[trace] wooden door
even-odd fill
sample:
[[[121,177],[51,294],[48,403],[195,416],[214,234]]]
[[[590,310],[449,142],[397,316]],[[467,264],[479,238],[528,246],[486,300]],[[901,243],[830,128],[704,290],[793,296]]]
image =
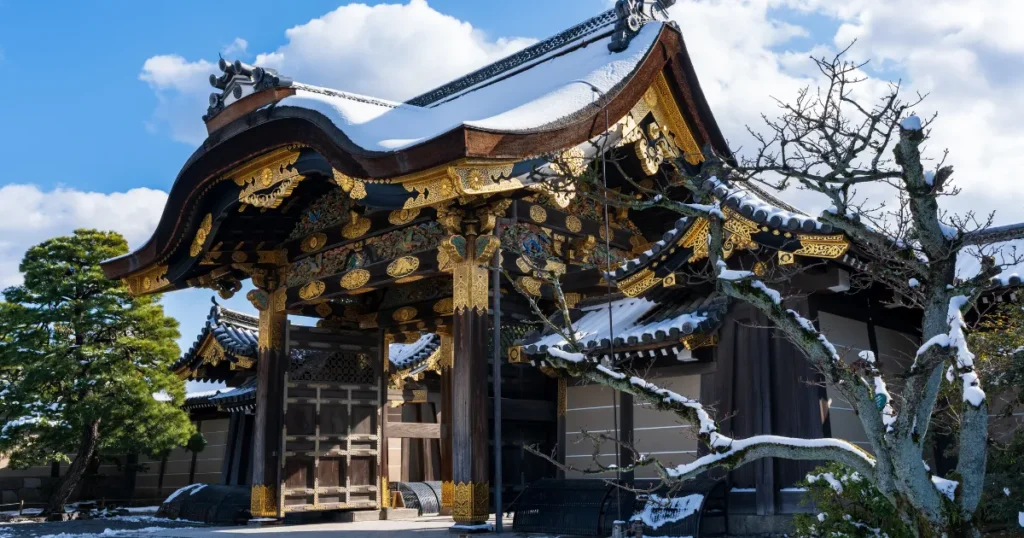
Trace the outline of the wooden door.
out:
[[[379,508],[378,469],[380,454],[380,370],[376,332],[343,332],[303,327],[291,327],[289,331],[289,363],[284,401],[284,416],[281,485],[281,504],[284,512],[346,509]]]

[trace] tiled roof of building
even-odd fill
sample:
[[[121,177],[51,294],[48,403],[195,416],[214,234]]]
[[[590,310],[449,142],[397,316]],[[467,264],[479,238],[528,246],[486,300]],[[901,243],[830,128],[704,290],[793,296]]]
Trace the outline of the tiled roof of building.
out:
[[[209,312],[206,323],[192,346],[176,361],[172,364],[171,369],[176,370],[187,367],[194,368],[203,361],[199,354],[207,338],[211,336],[230,355],[255,360],[257,356],[258,336],[258,321],[256,317],[222,307],[213,299],[213,304]]]

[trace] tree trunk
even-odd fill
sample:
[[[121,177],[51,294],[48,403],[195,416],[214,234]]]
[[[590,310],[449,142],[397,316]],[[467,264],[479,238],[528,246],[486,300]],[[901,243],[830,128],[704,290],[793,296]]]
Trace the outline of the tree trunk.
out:
[[[63,517],[64,506],[70,498],[74,490],[78,485],[91,459],[95,453],[98,444],[100,419],[84,426],[82,430],[78,451],[63,477],[59,480],[47,504],[44,514],[53,517]]]

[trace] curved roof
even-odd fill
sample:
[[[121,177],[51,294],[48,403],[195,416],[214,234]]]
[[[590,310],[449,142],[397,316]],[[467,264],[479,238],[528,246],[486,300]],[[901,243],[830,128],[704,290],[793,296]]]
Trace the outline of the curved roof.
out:
[[[729,302],[727,298],[714,293],[704,296],[691,297],[677,296],[688,293],[683,289],[679,294],[669,293],[654,301],[641,297],[624,297],[610,301],[603,298],[581,308],[582,315],[572,323],[578,343],[587,351],[602,353],[613,343],[617,351],[640,346],[661,345],[677,346],[684,336],[705,333],[716,330],[727,313]],[[546,354],[550,348],[564,349],[567,342],[561,333],[549,332],[525,340],[522,347],[527,355]],[[609,317],[614,320],[614,324],[609,327]]]
[[[698,146],[711,145],[723,154],[729,151],[703,96],[677,27],[648,19],[621,52],[610,52],[609,46],[621,20],[609,12],[403,104],[290,81],[287,77],[263,76],[208,119],[209,137],[185,164],[169,193],[167,205],[152,238],[137,251],[102,264],[108,278],[124,278],[165,263],[188,246],[183,237],[200,225],[202,207],[228,213],[234,209],[227,174],[255,158],[278,148],[299,145],[318,155],[328,169],[384,187],[394,186],[405,196],[402,184],[425,173],[466,159],[508,165],[577,146],[606,132],[606,118],[616,121],[629,113],[656,80],[665,79]],[[166,276],[172,284],[156,291],[184,285],[177,274]],[[259,68],[240,67],[242,73],[267,73]],[[234,73],[231,80],[246,78]],[[269,80],[284,81],[275,86]]]
[[[228,355],[225,359],[234,362],[239,356],[255,361],[257,357],[258,337],[258,319],[253,316],[224,308],[211,298],[212,304],[205,325],[191,347],[176,361],[169,368],[176,371],[184,368],[195,369],[203,362],[201,354],[208,344],[206,340],[211,339]]]
[[[607,48],[611,36],[584,45],[561,56],[555,52],[519,73],[466,92],[430,108],[391,102],[303,84],[293,84],[294,94],[277,102],[278,107],[296,107],[316,111],[324,115],[355,144],[364,150],[388,152],[400,150],[432,140],[456,128],[465,127],[505,133],[529,132],[557,127],[593,105],[597,98],[619,88],[637,69],[650,52],[662,28],[661,22],[645,25],[623,53],[610,53]]]

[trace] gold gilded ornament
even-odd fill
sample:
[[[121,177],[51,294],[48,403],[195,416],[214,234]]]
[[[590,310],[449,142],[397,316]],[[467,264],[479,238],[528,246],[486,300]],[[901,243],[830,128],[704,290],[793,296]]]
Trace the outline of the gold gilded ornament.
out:
[[[331,315],[333,311],[331,307],[328,303],[324,302],[319,304],[315,307],[315,311],[320,317],[325,318]]]
[[[454,483],[451,481],[443,481],[441,485],[441,506],[449,508],[453,506],[454,488]]]
[[[565,220],[566,224],[566,228],[571,232],[575,233],[579,233],[582,229],[582,223],[580,219],[574,215],[568,215]]]
[[[452,298],[443,298],[435,303],[433,306],[433,311],[438,314],[443,315],[450,315],[454,312],[453,302]]]
[[[517,287],[529,295],[536,297],[541,297],[541,288],[543,283],[541,280],[528,276],[521,276],[516,279]]]
[[[342,235],[347,239],[354,239],[359,237],[366,233],[370,228],[372,223],[369,219],[361,217],[356,211],[350,211],[350,222],[342,228]]]
[[[421,210],[417,209],[402,209],[391,211],[388,218],[389,222],[394,225],[402,225],[407,224],[417,218]]]
[[[354,290],[363,286],[370,280],[370,272],[364,269],[354,269],[345,274],[340,281],[342,287],[348,290]]]
[[[289,197],[297,186],[305,178],[295,169],[294,164],[298,160],[299,152],[289,149],[273,151],[240,167],[240,171],[233,174],[233,181],[242,188],[238,197],[239,202],[264,209],[271,209],[279,207],[284,200]],[[270,192],[260,192],[270,189]]]
[[[326,286],[324,282],[318,280],[314,280],[305,284],[300,288],[299,293],[300,298],[304,300],[310,300],[319,297],[325,290]]]
[[[326,245],[327,241],[326,235],[322,233],[314,233],[304,238],[300,245],[300,249],[305,253],[313,252],[322,248]]]
[[[477,483],[472,482],[466,483],[460,482],[454,485],[452,517],[457,523],[474,523],[485,522],[489,516],[489,482]]]
[[[251,495],[250,512],[253,517],[277,517],[276,487],[265,485],[253,485],[251,488]]]
[[[532,205],[529,211],[530,217],[534,222],[541,223],[545,222],[547,219],[547,212],[542,206],[538,205]]]
[[[207,213],[201,222],[199,229],[197,231],[190,248],[190,256],[195,257],[202,252],[203,247],[212,227],[212,214]]]
[[[651,269],[644,269],[617,283],[617,285],[624,294],[630,297],[636,297],[657,284],[661,281]]]
[[[392,317],[394,321],[401,323],[407,322],[413,319],[415,319],[418,313],[416,308],[408,306],[395,310],[392,314]]]
[[[396,259],[389,264],[387,268],[387,274],[392,277],[396,278],[400,278],[410,274],[418,269],[420,261],[417,257],[411,256],[406,256]]]
[[[840,257],[848,250],[849,244],[844,235],[820,235],[798,234],[797,237],[801,244],[801,248],[795,251],[794,254],[803,256],[833,259]]]

